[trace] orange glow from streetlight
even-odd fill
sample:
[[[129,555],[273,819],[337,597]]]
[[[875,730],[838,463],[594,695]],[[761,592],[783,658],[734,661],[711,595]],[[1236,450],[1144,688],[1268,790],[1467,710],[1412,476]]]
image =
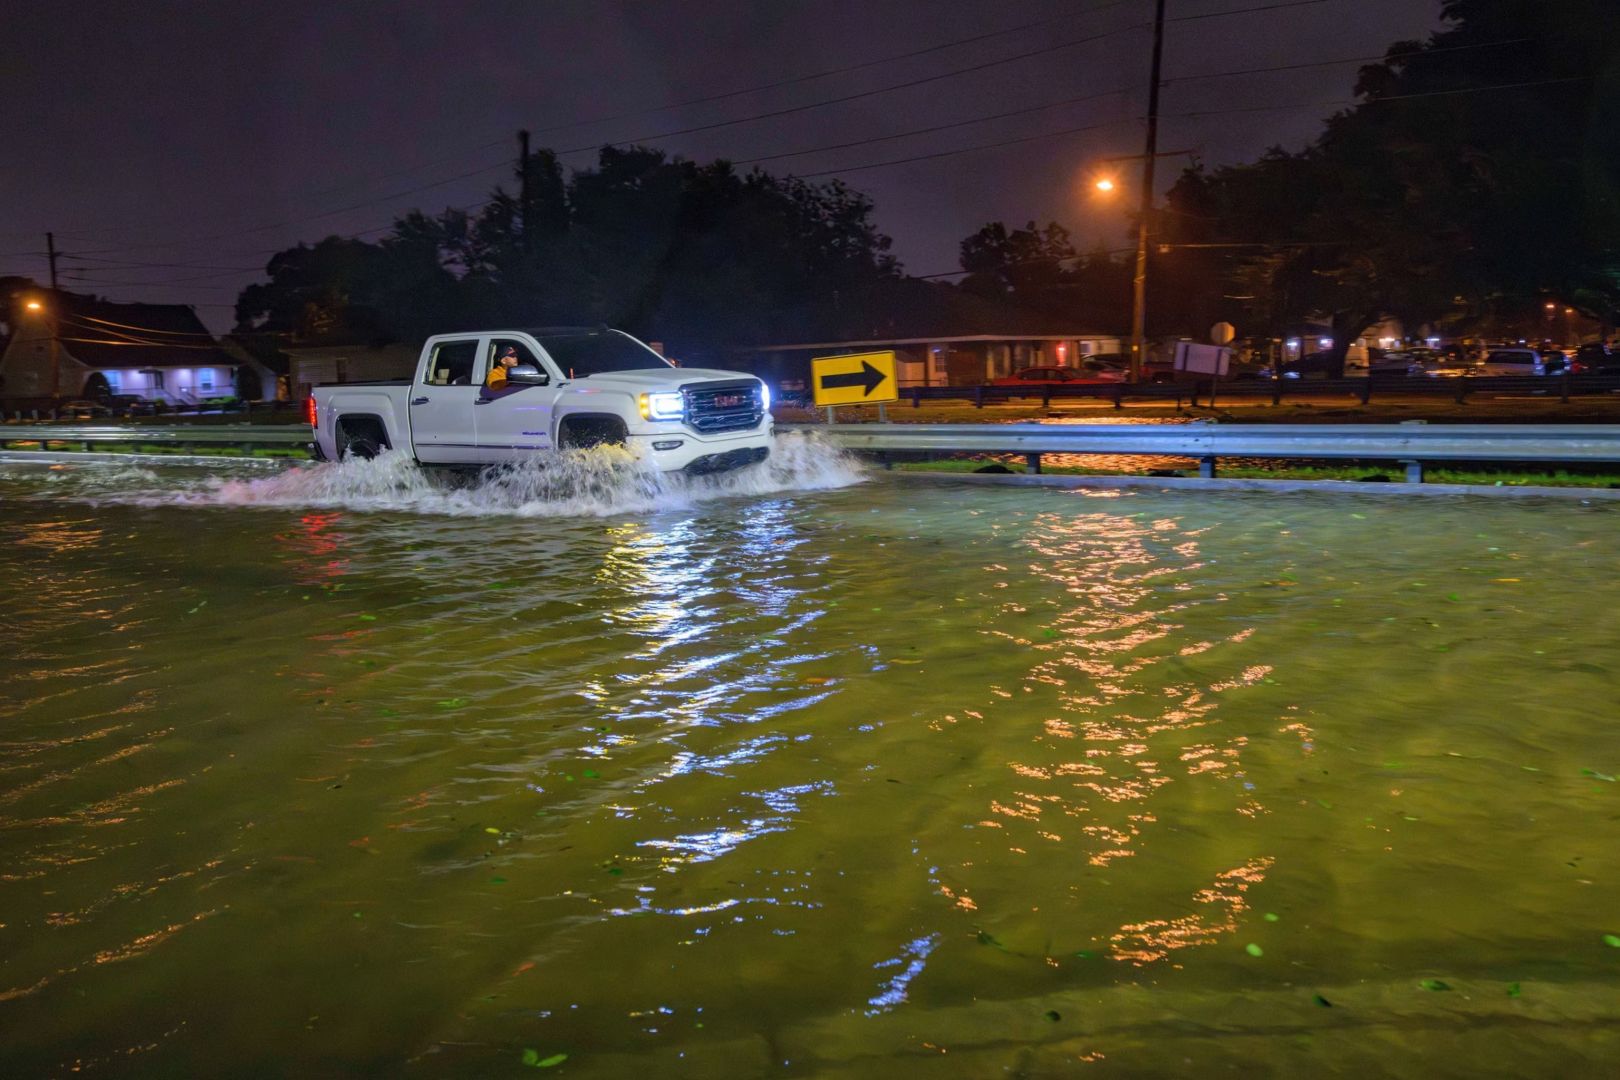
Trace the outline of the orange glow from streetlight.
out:
[[[1115,180],[1105,177],[1099,179],[1095,182],[1095,186],[1098,191],[1106,193],[1113,192],[1116,188]]]
[[[41,311],[43,307],[42,303],[37,300],[31,300],[26,302],[25,306],[28,311],[34,312]]]

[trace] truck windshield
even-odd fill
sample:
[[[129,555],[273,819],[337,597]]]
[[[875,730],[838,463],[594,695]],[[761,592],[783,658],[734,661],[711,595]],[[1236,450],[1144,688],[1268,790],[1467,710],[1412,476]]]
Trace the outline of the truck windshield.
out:
[[[612,331],[569,335],[549,335],[538,337],[539,342],[569,378],[579,378],[606,372],[667,368],[672,366],[655,352],[626,335]]]

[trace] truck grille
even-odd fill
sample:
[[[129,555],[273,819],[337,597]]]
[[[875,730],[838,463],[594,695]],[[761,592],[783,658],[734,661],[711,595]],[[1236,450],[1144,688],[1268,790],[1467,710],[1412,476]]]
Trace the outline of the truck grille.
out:
[[[749,429],[758,426],[763,418],[761,383],[753,379],[722,383],[707,383],[683,388],[687,403],[687,423],[701,434]]]

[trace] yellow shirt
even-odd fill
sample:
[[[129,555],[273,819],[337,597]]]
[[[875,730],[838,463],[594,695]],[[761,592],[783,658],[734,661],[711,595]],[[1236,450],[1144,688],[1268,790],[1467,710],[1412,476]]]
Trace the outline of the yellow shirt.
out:
[[[492,390],[504,389],[508,381],[506,368],[497,361],[491,368],[486,378],[486,387]]]

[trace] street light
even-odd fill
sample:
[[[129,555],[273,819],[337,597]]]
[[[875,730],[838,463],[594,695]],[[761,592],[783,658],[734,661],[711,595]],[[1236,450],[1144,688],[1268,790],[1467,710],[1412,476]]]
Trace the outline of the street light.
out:
[[[49,350],[51,371],[51,395],[53,403],[60,399],[60,379],[59,328],[55,320],[47,315],[45,305],[40,299],[32,298],[24,303],[25,311],[50,318]]]
[[[1104,177],[1096,181],[1095,186],[1098,191],[1105,193],[1109,193],[1114,192],[1116,185],[1112,179]]]

